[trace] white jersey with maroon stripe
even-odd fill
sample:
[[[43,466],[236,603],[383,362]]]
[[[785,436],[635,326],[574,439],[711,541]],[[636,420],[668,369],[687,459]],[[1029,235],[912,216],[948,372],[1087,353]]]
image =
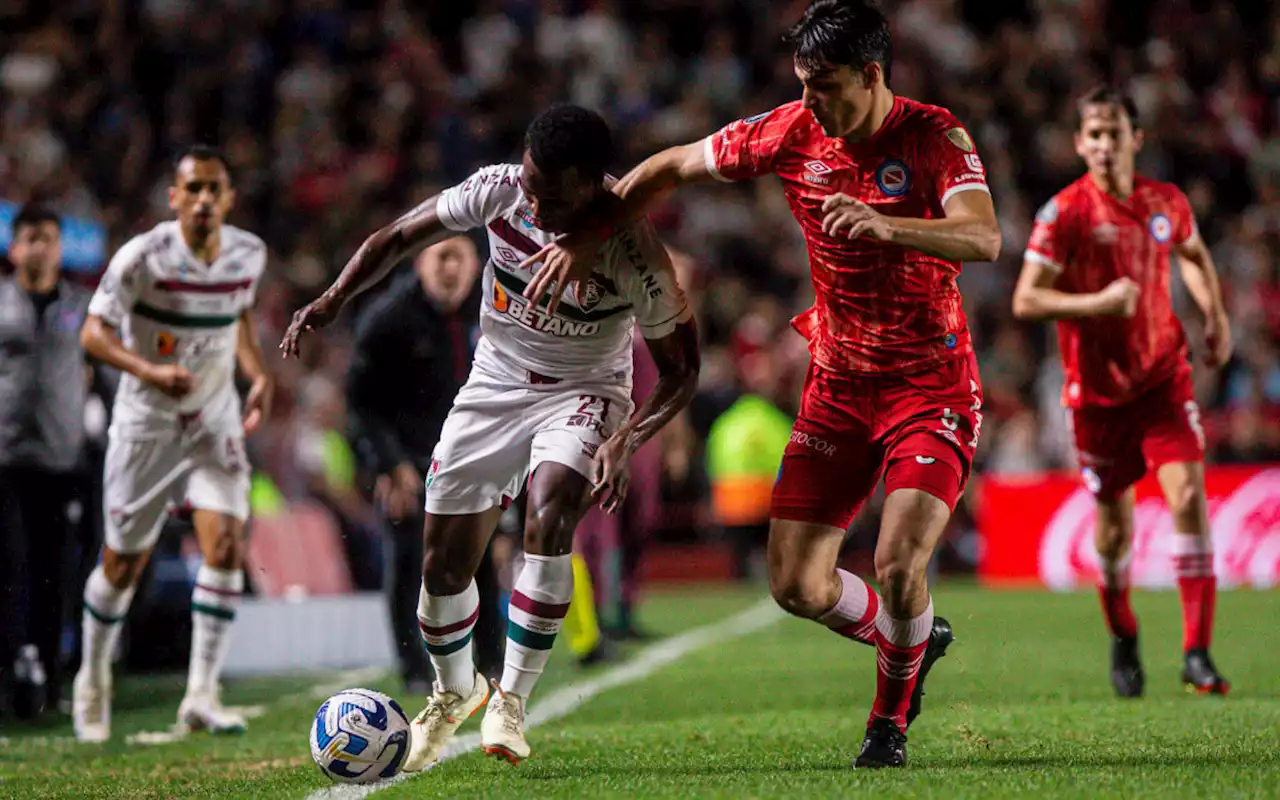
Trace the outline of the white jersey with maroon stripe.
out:
[[[191,252],[176,221],[167,221],[127,242],[114,256],[90,304],[89,311],[117,329],[127,347],[153,363],[180,364],[194,375],[194,389],[182,399],[174,399],[131,375],[124,375],[115,400],[111,434],[116,439],[145,439],[171,436],[180,420],[200,419],[203,427],[216,429],[239,424],[240,406],[234,383],[239,316],[251,307],[266,263],[266,246],[258,236],[228,225],[222,227],[219,257],[211,264],[204,263]]]
[[[482,339],[477,349],[477,362],[498,369],[519,368],[540,376],[567,381],[590,380],[630,386],[632,333],[637,324],[643,337],[654,340],[669,335],[677,325],[691,319],[691,311],[653,229],[647,221],[615,235],[601,249],[591,278],[579,293],[582,301],[567,292],[554,315],[545,314],[545,304],[535,307],[521,296],[536,269],[521,269],[521,262],[558,236],[537,228],[520,183],[521,165],[505,164],[482,168],[462,183],[441,193],[435,210],[443,225],[458,232],[485,226],[489,243],[489,258],[483,275]]]

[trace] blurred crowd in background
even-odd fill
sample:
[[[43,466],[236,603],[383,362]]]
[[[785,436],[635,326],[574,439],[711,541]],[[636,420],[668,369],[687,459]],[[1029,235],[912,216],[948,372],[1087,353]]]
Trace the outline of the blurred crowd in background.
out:
[[[3,4],[0,14],[0,200],[44,199],[63,213],[103,223],[113,247],[166,217],[171,154],[193,140],[220,144],[229,160],[240,199],[231,221],[265,237],[273,253],[259,297],[263,344],[274,349],[292,311],[326,286],[367,233],[484,164],[519,159],[524,127],[537,111],[559,100],[600,109],[616,128],[619,173],[663,146],[696,140],[731,120],[764,111],[800,96],[782,30],[801,13],[806,0],[430,0],[60,0]],[[1072,467],[1058,396],[1061,381],[1051,327],[1017,323],[1010,313],[1010,294],[1037,207],[1083,171],[1072,147],[1074,96],[1109,78],[1134,93],[1147,134],[1139,168],[1148,176],[1175,181],[1187,191],[1222,274],[1239,350],[1225,371],[1196,373],[1214,461],[1259,461],[1280,456],[1280,9],[1223,0],[902,0],[886,2],[896,38],[890,85],[899,94],[947,106],[969,127],[985,160],[1005,238],[999,263],[966,265],[962,283],[986,392],[978,472],[1006,475]],[[790,415],[807,365],[803,340],[787,331],[788,320],[811,302],[805,250],[776,180],[684,191],[654,215],[696,303],[705,347],[700,394],[688,413],[663,434],[663,532],[668,539],[689,539],[716,519],[706,442],[716,420],[745,395]],[[271,424],[253,440],[253,463],[285,500],[319,495],[353,527],[376,525],[357,472],[315,456],[345,429],[342,382],[350,360],[350,316],[292,362],[277,362],[280,389]],[[1200,327],[1174,275],[1194,351]],[[770,416],[757,414],[742,424],[768,427]]]

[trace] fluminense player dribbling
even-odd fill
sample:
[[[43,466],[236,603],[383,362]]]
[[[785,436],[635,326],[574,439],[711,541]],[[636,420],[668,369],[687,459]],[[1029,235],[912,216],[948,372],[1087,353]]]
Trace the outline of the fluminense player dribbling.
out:
[[[301,334],[331,322],[349,299],[378,281],[407,252],[467,229],[487,228],[490,252],[483,279],[482,334],[472,371],[445,422],[427,479],[423,579],[419,608],[422,635],[437,677],[434,693],[411,724],[412,743],[403,769],[416,772],[433,763],[464,720],[486,701],[488,688],[472,662],[471,636],[479,611],[474,575],[503,508],[527,486],[529,500],[525,526],[526,563],[512,590],[504,672],[481,724],[482,749],[516,763],[531,753],[523,731],[525,703],[544,668],[573,593],[572,543],[575,527],[593,500],[613,510],[626,496],[629,456],[690,402],[700,364],[695,324],[668,255],[648,222],[633,225],[611,237],[591,259],[592,271],[579,296],[562,301],[555,312],[521,297],[534,272],[521,263],[561,232],[574,230],[597,213],[598,204],[614,201],[604,171],[612,155],[611,133],[599,114],[574,106],[556,106],[538,116],[529,126],[522,163],[487,166],[369,237],[328,291],[296,314],[281,346],[287,355],[296,354]],[[660,373],[655,388],[639,409],[631,413],[632,343],[636,329],[644,337]]]

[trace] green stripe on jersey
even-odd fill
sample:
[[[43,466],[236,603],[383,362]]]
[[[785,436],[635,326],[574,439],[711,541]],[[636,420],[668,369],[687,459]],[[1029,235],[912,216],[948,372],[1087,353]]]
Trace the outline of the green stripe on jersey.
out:
[[[509,620],[507,634],[509,639],[527,648],[538,650],[551,650],[556,637],[554,633],[548,634],[531,631]]]
[[[182,327],[205,328],[224,327],[234,324],[239,316],[221,316],[191,315],[158,308],[143,302],[137,302],[133,307],[132,311],[140,316],[162,323]]]

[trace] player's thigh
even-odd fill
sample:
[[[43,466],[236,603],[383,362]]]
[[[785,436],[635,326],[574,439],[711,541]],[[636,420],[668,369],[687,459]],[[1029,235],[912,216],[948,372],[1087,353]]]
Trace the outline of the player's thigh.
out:
[[[1161,464],[1156,471],[1158,481],[1173,519],[1175,533],[1206,535],[1209,531],[1204,464],[1200,461],[1168,461]]]
[[[1135,494],[1134,488],[1131,484],[1113,496],[1096,497],[1095,550],[1105,559],[1113,561],[1122,557],[1128,549],[1133,537]]]
[[[1183,370],[1142,399],[1148,420],[1143,431],[1142,448],[1147,467],[1155,471],[1178,530],[1187,533],[1207,531],[1207,508],[1205,500],[1203,463],[1205,454],[1205,439],[1189,370]]]
[[[129,556],[145,554],[153,548],[171,503],[179,495],[184,480],[191,466],[179,442],[167,439],[131,440],[114,438],[109,441],[105,457],[103,497],[104,511],[104,545],[114,554]]]
[[[454,516],[473,514],[504,506],[517,496],[526,473],[535,426],[526,413],[531,392],[513,388],[493,389],[483,386],[465,386],[461,392],[442,429],[426,479],[426,511],[432,514]]]
[[[1068,410],[1068,424],[1073,440],[1084,485],[1099,503],[1111,503],[1124,494],[1127,489],[1143,477],[1146,471],[1143,453],[1143,432],[1147,421],[1129,405],[1115,407],[1096,407]]]

